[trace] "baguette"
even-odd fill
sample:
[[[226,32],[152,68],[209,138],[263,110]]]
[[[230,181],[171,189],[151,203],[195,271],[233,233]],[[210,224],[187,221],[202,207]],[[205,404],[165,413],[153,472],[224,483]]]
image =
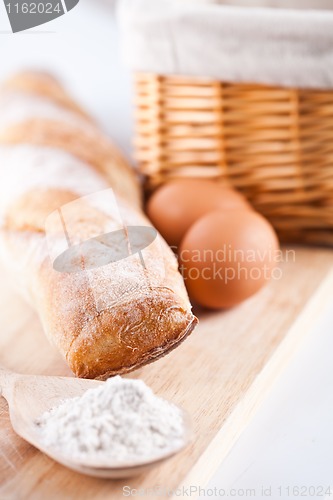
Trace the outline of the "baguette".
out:
[[[140,186],[134,172],[89,116],[67,95],[61,86],[53,77],[42,73],[26,72],[16,76],[3,85],[0,93],[1,233],[1,251],[5,265],[9,268],[20,290],[38,312],[45,332],[64,357],[74,374],[79,377],[104,379],[110,376],[131,371],[164,355],[177,346],[195,327],[197,320],[193,314],[175,256],[162,238],[153,229],[142,211]]]

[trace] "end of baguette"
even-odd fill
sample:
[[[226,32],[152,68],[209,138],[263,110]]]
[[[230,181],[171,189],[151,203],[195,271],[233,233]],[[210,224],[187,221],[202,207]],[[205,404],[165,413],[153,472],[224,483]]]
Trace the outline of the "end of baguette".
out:
[[[185,309],[181,301],[174,292],[167,288],[157,288],[138,296],[132,297],[109,310],[102,311],[99,316],[90,321],[75,340],[66,356],[68,364],[76,376],[83,378],[94,378],[102,380],[114,375],[128,373],[165,355],[178,346],[193,330],[199,321],[190,310]]]

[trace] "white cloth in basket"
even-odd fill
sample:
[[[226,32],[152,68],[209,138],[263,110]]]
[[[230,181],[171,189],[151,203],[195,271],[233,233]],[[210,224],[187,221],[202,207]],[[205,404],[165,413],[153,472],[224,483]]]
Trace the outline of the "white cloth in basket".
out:
[[[123,51],[125,59],[132,70],[164,74],[191,75],[203,77],[210,77],[225,81],[263,83],[294,87],[325,88],[333,88],[333,10],[304,9],[300,10],[268,8],[242,7],[223,5],[210,1],[206,2],[174,0],[119,0],[118,5],[118,15],[123,37]],[[323,6],[329,5],[327,0]]]

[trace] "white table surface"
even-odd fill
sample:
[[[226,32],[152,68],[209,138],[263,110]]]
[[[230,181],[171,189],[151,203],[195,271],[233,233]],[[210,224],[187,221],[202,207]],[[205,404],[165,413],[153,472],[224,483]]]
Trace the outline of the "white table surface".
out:
[[[326,498],[307,488],[311,486],[326,489],[332,486],[332,496],[325,496],[333,499],[333,297],[332,303],[291,364],[280,378],[252,421],[209,484],[201,498],[270,498],[274,500],[294,498],[311,499]],[[127,155],[131,157],[132,117],[131,86],[129,73],[122,67],[119,55],[119,47],[111,0],[81,0],[77,7],[66,15],[52,22],[25,33],[12,34],[3,3],[0,3],[0,80],[14,71],[24,68],[38,68],[50,70],[61,78],[78,101],[84,104],[96,117]],[[211,492],[207,488],[216,488],[221,490],[216,497],[208,496]],[[294,486],[305,487],[303,491],[292,490]],[[266,494],[261,494],[263,486]]]

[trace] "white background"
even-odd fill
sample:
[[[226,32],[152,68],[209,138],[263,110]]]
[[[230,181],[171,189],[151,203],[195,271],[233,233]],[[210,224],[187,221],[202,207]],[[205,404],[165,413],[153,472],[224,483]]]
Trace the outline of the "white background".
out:
[[[310,490],[301,496],[286,487],[300,486],[333,487],[333,365],[332,361],[333,345],[333,297],[330,308],[305,343],[295,360],[275,385],[270,395],[208,486],[222,488],[230,495],[223,498],[270,498],[274,500],[294,498],[324,498],[324,496],[312,495]],[[50,23],[25,33],[11,34],[4,6],[0,3],[0,79],[4,78],[14,71],[24,68],[46,69],[58,75],[69,88],[72,94],[95,115],[130,158],[131,152],[132,122],[132,109],[130,75],[122,66],[119,57],[117,35],[112,6],[108,1],[81,0],[78,6],[66,15]],[[266,496],[260,493],[263,486],[266,490]],[[254,489],[257,494],[246,490]]]
[[[111,134],[121,148],[128,153],[131,147],[132,104],[131,99],[130,77],[120,63],[117,34],[112,0],[81,0],[73,10],[49,23],[25,32],[12,34],[4,4],[0,1],[0,80],[14,72],[27,68],[47,70],[59,76],[74,97],[99,119],[107,132]]]

